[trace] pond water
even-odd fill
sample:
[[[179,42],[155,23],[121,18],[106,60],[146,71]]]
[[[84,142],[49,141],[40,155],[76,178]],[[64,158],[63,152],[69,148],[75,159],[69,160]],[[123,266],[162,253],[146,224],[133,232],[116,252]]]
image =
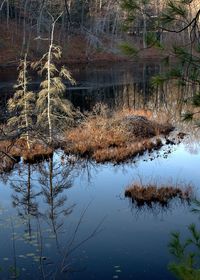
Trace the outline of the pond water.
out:
[[[118,165],[108,164],[97,164],[91,161],[78,159],[73,156],[64,155],[62,151],[56,151],[53,157],[47,161],[32,165],[21,162],[15,165],[14,169],[8,174],[1,174],[0,179],[0,279],[70,279],[74,280],[85,279],[98,279],[171,280],[176,279],[168,269],[168,264],[175,260],[169,252],[168,244],[171,238],[171,232],[180,231],[184,239],[188,237],[188,226],[192,223],[199,224],[199,216],[191,211],[192,205],[174,198],[165,208],[158,205],[139,207],[123,196],[125,190],[132,182],[151,183],[173,185],[179,184],[192,186],[194,194],[198,197],[200,181],[199,173],[200,149],[197,130],[182,126],[190,132],[180,145],[165,146],[160,150],[134,159],[130,162]],[[178,112],[185,109],[178,103],[180,90],[174,91],[176,96],[164,94],[163,91],[153,91],[149,84],[149,78],[160,70],[160,65],[146,62],[141,64],[123,65],[111,65],[107,67],[93,67],[74,73],[79,83],[75,88],[68,89],[66,96],[71,99],[74,104],[84,109],[90,110],[95,103],[100,101],[106,103],[111,109],[124,107],[124,105],[137,108],[172,109],[176,106]]]

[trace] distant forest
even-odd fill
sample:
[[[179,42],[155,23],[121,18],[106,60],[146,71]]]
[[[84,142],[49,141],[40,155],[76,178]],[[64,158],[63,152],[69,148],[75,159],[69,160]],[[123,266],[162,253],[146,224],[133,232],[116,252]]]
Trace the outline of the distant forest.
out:
[[[67,0],[0,0],[0,50],[10,51],[13,58],[28,51],[29,55],[41,55],[48,47],[48,40],[50,33],[52,20],[51,16],[55,17],[62,14],[56,26],[55,40],[64,50],[63,55],[75,56],[75,51],[79,56],[84,55],[89,60],[93,53],[97,53],[105,52],[117,55],[121,53],[121,44],[128,43],[140,48],[147,48],[152,46],[152,38],[168,47],[172,45],[175,41],[185,45],[191,42],[191,31],[195,31],[195,33],[199,38],[199,22],[200,4],[199,0],[182,0],[176,1],[154,0]],[[160,20],[164,17],[164,21]]]

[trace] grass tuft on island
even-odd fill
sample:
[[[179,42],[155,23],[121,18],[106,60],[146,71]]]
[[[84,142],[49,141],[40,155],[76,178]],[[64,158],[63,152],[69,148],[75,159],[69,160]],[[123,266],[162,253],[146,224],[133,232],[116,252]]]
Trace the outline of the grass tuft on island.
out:
[[[129,110],[125,109],[119,112],[109,113],[104,109],[100,108],[98,111],[96,108],[97,113],[91,114],[85,118],[85,119],[78,127],[71,129],[71,131],[66,133],[65,138],[67,144],[64,150],[66,153],[70,153],[78,155],[82,157],[86,157],[94,159],[97,162],[108,162],[119,163],[125,161],[138,155],[142,155],[146,151],[150,152],[155,149],[159,149],[162,145],[161,135],[168,135],[173,130],[173,126],[168,123],[159,123],[154,120],[153,119],[150,111],[143,110]]]
[[[157,204],[163,207],[168,206],[169,202],[175,198],[178,198],[184,201],[190,201],[192,198],[193,193],[191,185],[184,188],[181,186],[162,186],[158,187],[156,184],[152,184],[142,185],[139,183],[133,183],[132,185],[128,187],[125,191],[125,197],[127,197],[131,198],[132,202],[136,204],[139,207],[146,205],[151,207],[153,204]]]

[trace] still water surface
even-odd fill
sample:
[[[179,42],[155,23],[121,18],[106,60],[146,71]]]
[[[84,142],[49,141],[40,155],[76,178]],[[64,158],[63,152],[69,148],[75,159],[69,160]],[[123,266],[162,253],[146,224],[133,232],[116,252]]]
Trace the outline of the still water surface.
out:
[[[188,237],[187,226],[192,223],[199,225],[199,217],[190,211],[192,206],[177,200],[172,200],[166,208],[158,206],[137,208],[129,199],[124,197],[124,192],[127,186],[135,181],[145,183],[154,182],[162,184],[189,184],[193,186],[195,195],[199,195],[200,177],[199,171],[200,153],[198,137],[189,135],[181,144],[170,147],[164,147],[158,152],[147,154],[128,163],[119,165],[105,164],[96,164],[90,161],[85,161],[63,155],[62,151],[57,151],[49,161],[33,165],[18,163],[10,174],[2,174],[0,180],[0,238],[1,242],[0,259],[0,279],[95,279],[170,280],[176,279],[168,270],[168,265],[173,259],[169,252],[168,245],[172,231],[180,231],[183,237]],[[88,109],[98,101],[103,101],[113,108],[125,105],[142,107],[155,105],[154,94],[148,84],[150,74],[145,71],[151,68],[148,63],[136,69],[142,69],[143,76],[134,74],[138,72],[132,67],[115,67],[106,69],[98,68],[78,73],[81,86],[69,90],[68,94],[74,92],[77,97],[72,100],[75,105]],[[159,96],[157,107],[168,102]],[[105,81],[105,71],[115,78]],[[155,66],[152,74],[160,68]],[[82,93],[82,99],[77,98]],[[92,81],[95,86],[91,86]]]

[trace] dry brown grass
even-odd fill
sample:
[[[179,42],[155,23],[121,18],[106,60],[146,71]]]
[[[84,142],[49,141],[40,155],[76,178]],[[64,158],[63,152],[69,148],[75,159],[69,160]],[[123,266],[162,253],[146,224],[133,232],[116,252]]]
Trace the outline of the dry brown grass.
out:
[[[180,186],[181,187],[175,186],[177,187],[169,186],[164,186],[158,187],[157,185],[153,184],[149,184],[145,186],[137,183],[134,183],[125,190],[125,197],[127,197],[131,198],[133,203],[136,203],[137,206],[141,206],[146,205],[150,206],[154,203],[158,204],[162,206],[166,206],[172,199],[177,198],[189,201],[192,197],[193,192],[191,186],[188,186],[184,188]]]
[[[10,162],[9,158],[10,156],[10,159],[13,158],[13,163],[14,163],[16,159],[21,158],[26,162],[28,162],[33,163],[50,157],[53,153],[53,149],[45,145],[39,141],[34,141],[31,145],[30,151],[27,147],[27,144],[25,139],[16,139],[18,140],[10,141],[1,141],[0,144],[0,150],[1,152],[4,156],[4,158],[8,158],[7,161]]]
[[[2,156],[4,157],[0,157],[0,174],[2,173],[6,173],[11,171],[13,168],[15,164],[16,163],[20,161],[20,158],[19,157],[11,158],[7,156]]]
[[[146,110],[147,111],[137,110],[138,111],[130,110],[125,110],[115,113],[111,116],[104,111],[97,114],[88,116],[84,122],[77,127],[68,132],[65,136],[67,143],[66,147],[64,149],[66,153],[70,153],[77,154],[84,157],[88,156],[99,162],[111,161],[114,162],[119,162],[143,153],[148,150],[151,151],[162,146],[162,142],[159,138],[160,134],[168,134],[174,128],[168,124],[160,124],[151,119],[151,112]]]
[[[134,115],[141,116],[145,117],[151,120],[153,120],[153,112],[151,110],[145,109],[134,109],[128,108],[124,108],[120,111],[117,111],[115,114],[116,117],[118,118],[122,118]]]
[[[23,151],[22,156],[22,157],[25,163],[26,162],[33,163],[37,162],[42,161],[49,158],[53,156],[53,149],[49,147],[39,143],[37,143],[29,150],[27,149]]]
[[[121,162],[126,160],[132,157],[134,157],[138,155],[143,155],[145,151],[149,151],[150,153],[153,149],[157,149],[162,146],[162,142],[159,138],[154,141],[154,142],[150,140],[147,139],[141,142],[131,143],[128,145],[123,146],[125,147],[118,147],[101,149],[95,150],[91,158],[95,159],[97,163],[109,161],[114,162]]]

